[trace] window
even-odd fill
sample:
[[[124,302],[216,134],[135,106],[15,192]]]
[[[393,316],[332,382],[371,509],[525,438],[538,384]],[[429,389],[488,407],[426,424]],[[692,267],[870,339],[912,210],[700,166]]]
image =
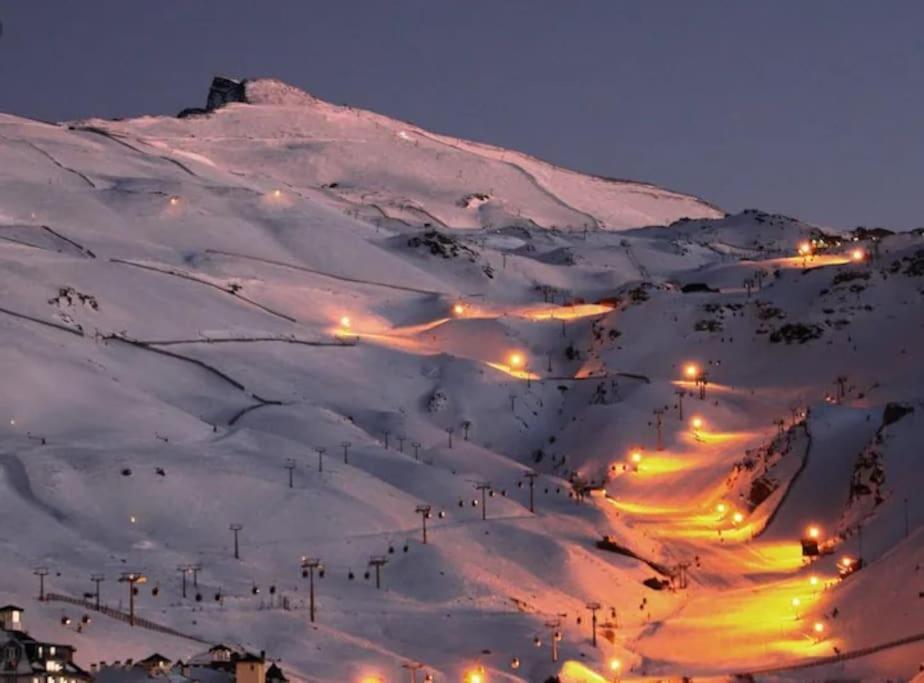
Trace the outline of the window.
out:
[[[55,656],[56,652],[56,650],[55,646],[50,646],[49,649],[49,656]]]

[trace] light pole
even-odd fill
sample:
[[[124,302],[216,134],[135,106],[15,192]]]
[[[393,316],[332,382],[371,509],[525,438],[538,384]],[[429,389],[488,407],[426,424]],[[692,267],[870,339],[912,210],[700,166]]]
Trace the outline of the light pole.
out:
[[[603,606],[598,602],[589,602],[586,606],[588,610],[590,610],[592,614],[592,645],[597,648],[597,611]]]
[[[294,484],[293,476],[293,472],[296,466],[296,462],[291,458],[287,460],[285,467],[288,471],[288,477],[289,489],[293,488]]]
[[[369,561],[369,566],[374,566],[375,572],[376,588],[380,589],[381,584],[380,577],[381,568],[387,563],[387,559],[383,556],[372,556]]]
[[[42,567],[34,569],[33,574],[39,577],[39,601],[45,601],[45,576],[47,576],[49,572],[48,568]]]
[[[190,566],[190,570],[193,576],[193,586],[198,588],[198,574],[202,569],[202,565],[197,563]]]
[[[406,438],[404,435],[398,435],[397,438],[399,445],[399,451],[400,453],[404,453],[404,445]]]
[[[344,441],[341,445],[343,449],[344,464],[348,464],[349,454],[349,449],[352,444],[348,441]]]
[[[321,473],[323,472],[323,458],[327,448],[322,447],[318,447],[316,450],[318,454],[318,472]]]
[[[683,422],[683,398],[685,394],[685,390],[681,388],[675,391],[676,396],[677,394],[678,400],[677,406],[678,408],[678,419]]]
[[[421,443],[416,441],[411,444],[414,449],[414,456],[415,460],[419,460],[419,450],[421,446]]]
[[[423,668],[423,664],[416,662],[406,662],[402,664],[402,668],[408,669],[410,672],[410,679],[411,683],[417,683],[417,671]]]
[[[708,373],[704,372],[698,377],[697,382],[699,389],[699,398],[703,401],[706,397],[706,386],[708,382]]]
[[[384,431],[385,441],[384,443],[385,449],[389,449],[389,438],[391,433],[388,429]]]
[[[546,622],[545,625],[550,631],[551,651],[552,662],[554,663],[558,661],[558,644],[562,639],[562,635],[560,629],[561,624],[559,619]]]
[[[315,570],[319,570],[319,573],[323,573],[323,569],[320,559],[303,557],[301,560],[302,578],[309,578],[309,604],[310,620],[313,624],[315,620],[315,584],[314,580],[315,574]]]
[[[415,512],[421,515],[422,523],[422,543],[427,545],[427,521],[431,516],[431,505],[426,504],[416,505]]]
[[[129,615],[129,622],[132,627],[135,625],[134,607],[134,599],[137,592],[136,584],[146,583],[147,577],[139,572],[122,572],[119,582],[129,583],[129,604],[130,608]]]
[[[662,430],[662,426],[664,410],[663,408],[654,409],[656,432],[656,446],[658,451],[664,450]]]
[[[182,577],[182,598],[185,599],[187,598],[187,576],[191,569],[190,565],[181,565],[177,567],[177,571],[181,573]]]
[[[243,528],[242,524],[236,523],[230,525],[229,529],[233,532],[234,538],[234,558],[240,560],[239,543],[239,533]]]
[[[621,673],[622,665],[620,660],[616,659],[612,659],[610,662],[610,669],[613,674],[613,683],[620,683],[621,677]]]
[[[455,430],[451,427],[446,429],[446,430],[448,437],[448,449],[452,449],[453,445],[453,441],[452,437]]]
[[[100,583],[105,580],[105,575],[97,573],[91,575],[91,579],[95,584],[95,608],[98,612],[100,608]]]
[[[486,521],[486,500],[488,492],[492,489],[490,482],[482,482],[475,485],[475,489],[481,491],[482,501],[482,519]]]

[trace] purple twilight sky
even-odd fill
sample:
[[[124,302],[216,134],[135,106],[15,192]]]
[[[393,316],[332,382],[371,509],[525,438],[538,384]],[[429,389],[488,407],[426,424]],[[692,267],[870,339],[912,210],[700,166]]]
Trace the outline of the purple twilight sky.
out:
[[[212,74],[277,77],[329,100],[372,109],[441,132],[523,150],[562,165],[597,174],[650,181],[701,196],[731,211],[752,207],[790,214],[825,225],[852,227],[859,224],[909,228],[924,224],[924,2],[831,0],[705,1],[386,0],[0,0],[0,111],[48,120],[174,112],[203,103]]]

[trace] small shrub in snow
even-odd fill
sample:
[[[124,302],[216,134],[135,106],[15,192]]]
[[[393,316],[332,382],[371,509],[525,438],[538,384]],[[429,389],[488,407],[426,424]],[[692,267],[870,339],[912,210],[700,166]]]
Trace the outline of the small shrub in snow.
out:
[[[427,405],[427,410],[431,413],[438,413],[446,409],[449,403],[449,398],[447,394],[440,389],[436,389],[430,398]]]
[[[65,287],[59,289],[57,296],[49,299],[48,303],[52,305],[72,307],[76,304],[79,303],[95,311],[99,311],[99,305],[97,300],[94,296],[82,293],[76,290],[72,287]]]
[[[865,271],[853,271],[849,270],[837,273],[833,279],[832,286],[836,286],[843,283],[855,280],[869,280],[870,276],[870,273]]]
[[[772,343],[784,342],[788,344],[796,343],[803,344],[809,341],[820,338],[823,333],[823,328],[817,324],[790,323],[782,326],[771,333],[769,338]]]
[[[713,319],[698,320],[694,325],[694,330],[704,332],[718,332],[723,330],[723,326],[720,321]]]

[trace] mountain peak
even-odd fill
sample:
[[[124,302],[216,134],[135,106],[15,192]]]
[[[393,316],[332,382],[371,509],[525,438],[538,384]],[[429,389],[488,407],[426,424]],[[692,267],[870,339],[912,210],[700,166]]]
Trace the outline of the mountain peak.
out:
[[[228,104],[239,103],[256,105],[299,106],[316,104],[319,100],[303,90],[275,79],[238,79],[221,76],[215,76],[211,82],[204,108],[194,107],[184,109],[178,114],[179,118],[210,113]]]

